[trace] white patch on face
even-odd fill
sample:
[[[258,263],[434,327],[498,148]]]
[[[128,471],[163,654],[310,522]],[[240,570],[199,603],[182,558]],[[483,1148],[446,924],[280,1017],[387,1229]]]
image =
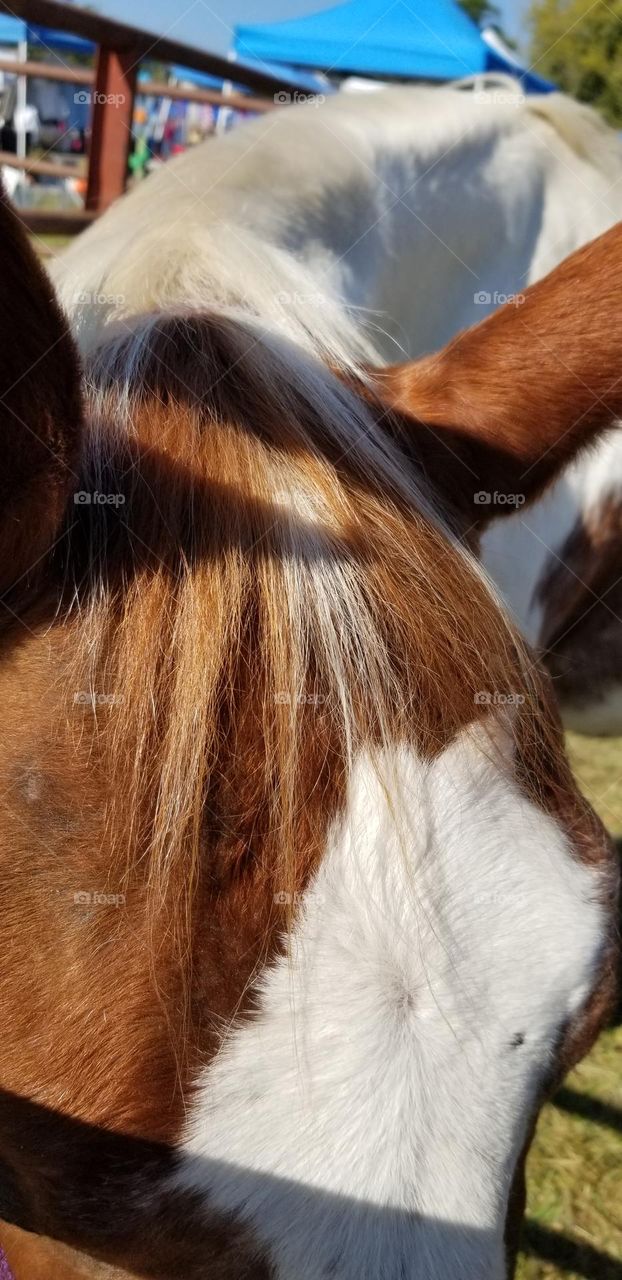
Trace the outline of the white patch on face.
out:
[[[519,793],[480,731],[470,729],[435,761],[426,764],[405,748],[382,760],[382,783],[370,758],[362,756],[353,772],[346,814],[333,831],[322,867],[305,895],[288,958],[271,965],[262,979],[258,1013],[232,1033],[217,1060],[206,1070],[190,1116],[177,1183],[203,1193],[208,1206],[242,1216],[268,1248],[279,1280],[440,1280],[499,1280],[504,1276],[503,1235],[508,1189],[541,1083],[564,1022],[578,1010],[591,990],[603,929],[597,874],[575,860],[560,829]]]

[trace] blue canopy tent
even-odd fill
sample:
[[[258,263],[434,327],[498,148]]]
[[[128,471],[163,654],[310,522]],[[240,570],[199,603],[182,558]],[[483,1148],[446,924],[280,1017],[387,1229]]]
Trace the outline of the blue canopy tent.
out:
[[[17,45],[26,40],[26,24],[19,19],[6,14],[0,14],[0,45],[5,46],[12,46]]]
[[[67,54],[95,54],[96,46],[91,42],[69,33],[57,31],[37,24],[27,24],[27,40],[29,45],[39,48],[54,50]]]
[[[530,89],[529,80],[536,82],[538,91],[552,88],[548,83],[519,70],[487,45],[477,27],[454,0],[398,0],[390,7],[385,0],[347,0],[335,7],[296,19],[271,24],[241,25],[235,29],[234,48],[243,58],[315,68],[334,74],[350,74],[409,79],[446,80],[501,70],[522,78],[526,89]]]
[[[12,46],[27,42],[30,46],[53,49],[66,53],[93,54],[96,46],[91,42],[64,32],[56,31],[38,24],[28,24],[20,19],[6,14],[0,14],[0,45]]]
[[[555,86],[531,70],[525,70],[513,50],[508,47],[497,31],[493,28],[482,30],[482,37],[488,47],[488,71],[501,71],[520,79],[524,88],[527,93],[545,93],[554,91]]]
[[[62,55],[71,54],[94,55],[97,47],[91,42],[64,32],[60,32],[37,24],[30,24],[10,15],[0,14],[0,46],[22,48],[23,52],[15,63],[15,74],[19,74],[19,63],[28,48],[38,48]],[[83,101],[84,95],[79,95],[68,85],[52,83],[42,88],[44,82],[29,78],[28,100],[36,105],[40,118],[44,118],[46,113],[63,120],[66,130],[72,128],[85,129],[88,119],[88,107]],[[25,154],[25,136],[20,134],[19,148],[20,154]],[[24,104],[26,99],[24,90]]]
[[[268,65],[262,58],[261,69],[267,74],[272,74],[277,79],[291,81],[292,87],[315,92],[330,92],[330,86],[327,87],[323,78],[310,72],[285,65]],[[195,84],[199,87],[221,89],[223,81],[207,74],[176,65],[171,67],[171,71],[180,81]],[[257,61],[251,62],[240,57],[231,60],[231,73],[229,78],[237,92],[249,92],[246,87],[237,84],[235,74],[236,66],[257,68]]]

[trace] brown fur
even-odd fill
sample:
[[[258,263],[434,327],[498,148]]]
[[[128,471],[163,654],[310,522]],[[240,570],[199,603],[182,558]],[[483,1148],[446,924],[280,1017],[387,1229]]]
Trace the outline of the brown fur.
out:
[[[69,493],[75,482],[82,414],[77,357],[50,282],[29,244],[27,235],[0,188],[0,243],[2,247],[2,270],[0,274],[0,332],[3,342],[0,367],[0,593],[24,575],[35,576],[38,562],[59,532]]]
[[[63,1244],[43,1236],[23,1231],[10,1224],[0,1222],[0,1243],[16,1280],[48,1280],[52,1277],[64,1280],[125,1280],[129,1273],[120,1271],[96,1260],[77,1253]]]

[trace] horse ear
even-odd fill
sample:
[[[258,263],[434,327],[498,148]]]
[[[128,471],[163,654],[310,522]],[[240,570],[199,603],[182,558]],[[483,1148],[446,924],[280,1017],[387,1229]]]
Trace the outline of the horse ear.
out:
[[[374,371],[371,382],[382,403],[392,408],[402,442],[418,460],[446,503],[459,513],[460,522],[475,528],[536,498],[578,452],[622,416],[622,223],[563,261],[551,274],[474,327],[457,335],[442,352],[410,363]]]
[[[27,576],[58,536],[70,493],[78,488],[76,471],[81,431],[80,373],[77,355],[51,284],[4,192],[0,192],[0,593]]]

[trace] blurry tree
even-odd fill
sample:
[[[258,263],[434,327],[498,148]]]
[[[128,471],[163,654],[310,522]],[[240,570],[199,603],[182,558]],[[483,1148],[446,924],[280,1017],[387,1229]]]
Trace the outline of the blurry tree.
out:
[[[458,0],[460,5],[479,26],[493,22],[498,15],[498,9],[497,5],[489,0]]]
[[[531,35],[531,58],[536,72],[550,79],[560,88],[579,100],[596,106],[612,124],[622,128],[622,0],[533,0],[529,16]]]
[[[511,48],[516,49],[516,41],[505,32],[499,22],[500,11],[497,4],[490,0],[457,0],[460,6],[479,27],[494,27],[507,45]]]

